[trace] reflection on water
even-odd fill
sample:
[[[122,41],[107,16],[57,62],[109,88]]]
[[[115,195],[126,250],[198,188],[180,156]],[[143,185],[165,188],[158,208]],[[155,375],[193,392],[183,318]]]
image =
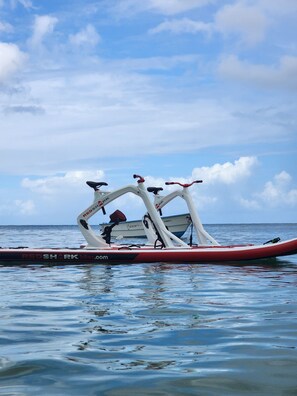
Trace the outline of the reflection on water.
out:
[[[150,264],[110,266],[83,265],[63,267],[34,266],[1,268],[0,329],[0,394],[11,395],[132,395],[295,395],[297,388],[296,374],[297,370],[297,256],[279,260],[268,260],[247,265],[186,265]],[[253,238],[268,239],[262,228]],[[236,235],[236,228],[228,230]]]

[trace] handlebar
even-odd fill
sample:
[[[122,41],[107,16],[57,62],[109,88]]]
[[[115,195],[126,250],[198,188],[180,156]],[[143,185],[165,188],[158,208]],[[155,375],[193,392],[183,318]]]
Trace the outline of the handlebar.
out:
[[[140,179],[136,181],[138,182],[136,183],[140,183],[138,184],[145,182],[145,180],[142,176],[134,174],[133,176],[134,180],[136,178]]]
[[[178,182],[165,182],[165,185],[175,185],[175,184],[179,185],[184,188],[187,188],[191,186],[196,183],[201,183],[204,181],[200,180],[196,180],[190,183],[185,183],[185,184]]]

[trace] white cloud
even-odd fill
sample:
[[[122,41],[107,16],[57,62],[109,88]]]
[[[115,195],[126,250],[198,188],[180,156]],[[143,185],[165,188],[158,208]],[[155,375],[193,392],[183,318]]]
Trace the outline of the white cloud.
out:
[[[216,204],[221,193],[222,185],[229,186],[234,185],[243,181],[251,175],[258,162],[257,157],[241,157],[233,162],[227,162],[220,164],[218,163],[208,167],[193,168],[191,176],[183,178],[174,176],[167,179],[159,178],[148,176],[145,177],[146,185],[151,186],[162,187],[164,195],[176,189],[181,188],[177,185],[172,185],[166,186],[164,182],[169,181],[178,182],[184,184],[193,182],[195,180],[203,180],[203,185],[194,184],[191,188],[191,194],[197,204],[200,208]],[[252,203],[248,200],[241,199],[241,204],[247,206],[245,207],[258,206],[256,202]]]
[[[118,14],[123,15],[127,15],[127,13],[134,13],[146,11],[151,11],[165,15],[173,15],[188,11],[208,5],[214,3],[214,0],[148,0],[144,1],[134,0],[119,0],[114,7],[114,9]]]
[[[212,207],[215,211],[222,201],[228,208],[231,200],[236,199],[238,188],[237,184],[243,181],[251,175],[257,162],[256,157],[241,157],[233,162],[227,162],[207,167],[194,168],[190,176],[183,178],[173,176],[165,179],[144,175],[146,186],[160,186],[165,190],[160,193],[165,195],[179,186],[166,186],[164,181],[178,181],[182,183],[188,183],[198,179],[203,179],[204,183],[200,185],[194,184],[191,190],[191,194],[198,208]],[[23,179],[21,186],[42,197],[38,201],[38,213],[49,210],[55,211],[62,217],[62,208],[71,199],[71,212],[69,205],[65,207],[70,215],[74,216],[73,211],[78,211],[89,204],[92,200],[93,192],[85,184],[86,180],[106,181],[103,171],[84,171],[68,172],[63,175],[46,177],[35,180],[27,178]],[[273,180],[265,184],[263,191],[257,194],[253,194],[251,199],[241,197],[237,198],[239,204],[250,211],[256,211],[271,207],[286,205],[294,208],[297,204],[297,189],[292,188],[292,177],[284,171],[276,175]],[[140,199],[132,194],[128,194],[113,202],[109,208],[108,213],[116,208],[123,210],[129,219],[135,219],[143,214],[144,207]],[[25,201],[18,200],[14,202],[15,207],[24,215],[37,213],[32,199]],[[182,200],[178,199],[172,202],[164,213],[179,213],[187,209]],[[135,184],[132,179],[115,186],[115,189],[127,184]],[[82,196],[89,196],[87,200],[81,201]],[[106,190],[114,190],[110,185]],[[230,196],[225,196],[227,188]]]
[[[78,46],[83,46],[88,45],[86,46],[94,47],[101,41],[101,37],[100,36],[97,32],[94,26],[90,24],[87,25],[87,26],[76,34],[72,35],[69,36],[69,40],[71,44]]]
[[[210,167],[195,168],[192,173],[193,179],[201,179],[209,184],[220,183],[229,185],[237,182],[250,176],[254,167],[256,166],[258,162],[256,157],[240,157],[239,159],[234,161],[234,163],[228,162],[221,164],[216,164]]]
[[[1,22],[0,20],[0,32],[2,32],[9,33],[13,31],[13,26],[10,24],[6,22]]]
[[[17,209],[21,215],[25,215],[28,216],[34,214],[36,211],[35,205],[33,201],[31,200],[25,200],[27,201],[21,200],[15,200],[14,203]]]
[[[100,181],[104,178],[104,172],[100,170],[96,171],[73,171],[67,172],[61,176],[54,176],[36,179],[23,178],[22,183],[22,187],[26,188],[32,191],[32,192],[47,196],[57,195],[64,194],[78,194],[87,180]]]
[[[242,197],[240,197],[239,200],[240,205],[245,208],[251,210],[256,210],[261,209],[261,205],[259,203],[256,199],[246,199]]]
[[[99,64],[97,70],[92,72],[79,71],[64,73],[56,72],[35,74],[26,84],[26,92],[30,92],[31,102],[26,97],[22,102],[19,97],[9,101],[9,108],[18,112],[8,112],[2,121],[3,133],[0,150],[2,171],[32,174],[43,174],[69,168],[65,163],[68,155],[76,163],[98,157],[100,147],[100,159],[106,162],[120,158],[134,158],[143,153],[150,155],[170,154],[191,152],[208,147],[262,142],[269,138],[275,140],[287,136],[285,128],[275,123],[273,117],[267,117],[264,124],[253,118],[254,105],[231,104],[215,99],[201,99],[193,97],[192,92],[174,87],[164,87],[160,79],[140,73],[125,69],[125,62],[109,63],[105,65]],[[183,60],[175,58],[153,60],[154,66],[170,68]],[[27,110],[42,109],[37,118],[33,117]],[[25,162],[23,155],[15,156],[12,165],[10,156],[17,150],[25,155]],[[245,119],[235,114],[236,110],[250,114]],[[0,98],[1,107],[8,110],[7,103]],[[151,62],[149,57],[141,66],[145,67]],[[30,106],[38,104],[38,107],[24,107],[26,102]],[[191,63],[191,57],[184,60]],[[44,162],[44,152],[48,159]],[[22,123],[22,128],[17,127]]]
[[[240,197],[239,201],[242,206],[248,209],[262,209],[272,207],[288,206],[293,207],[297,206],[297,189],[292,186],[292,178],[290,174],[285,171],[282,171],[274,176],[273,180],[265,183],[263,190],[259,193],[254,193],[251,198],[244,198]]]
[[[155,10],[164,14],[170,15],[179,13],[187,11],[207,5],[213,3],[213,0],[149,0],[150,6],[153,10]]]
[[[294,19],[294,14],[297,13],[297,2],[294,0],[281,0],[283,1],[277,0],[258,0],[258,3],[261,8],[265,10],[269,13],[273,13],[275,15],[291,15]]]
[[[239,35],[241,39],[245,44],[254,45],[262,41],[265,37],[269,21],[268,19],[258,6],[249,6],[242,2],[238,2],[236,3],[227,5],[220,9],[215,16],[215,28],[224,35]]]
[[[153,70],[168,70],[172,69],[176,67],[186,67],[186,65],[198,64],[197,63],[200,59],[199,55],[193,55],[185,55],[166,57],[159,56],[146,58],[132,58],[124,59],[117,63],[119,68],[123,69],[130,70],[130,72],[134,70],[141,71],[148,70],[146,71]]]
[[[154,28],[149,31],[150,34],[160,33],[164,31],[168,31],[176,34],[185,33],[189,33],[193,34],[201,32],[204,33],[210,33],[212,29],[212,25],[207,23],[192,20],[187,18],[182,18],[184,19],[180,19],[168,20],[163,22]]]
[[[278,66],[268,65],[258,65],[246,62],[240,61],[237,56],[231,55],[222,59],[219,65],[218,70],[221,75],[228,78],[244,82],[252,83],[259,86],[263,86],[269,88],[276,88],[297,89],[297,57],[291,56],[283,56],[280,60]]]
[[[27,56],[19,49],[17,45],[9,43],[0,42],[0,83],[5,82],[8,78],[19,70],[23,65]]]
[[[274,177],[273,181],[268,181],[265,185],[263,191],[259,194],[257,194],[258,198],[266,205],[273,206],[277,206],[281,204],[285,204],[288,205],[293,206],[297,205],[297,189],[291,188],[291,183],[292,179],[290,175],[286,172],[282,171]]]
[[[33,6],[32,1],[28,0],[18,0],[20,4],[22,4],[25,8],[29,9],[27,8],[33,8]]]
[[[210,206],[213,207],[217,203],[218,199],[217,195],[219,191],[217,188],[215,192],[209,192],[209,185],[203,183],[203,187],[201,191],[201,184],[193,184],[190,189],[190,193],[196,205],[199,209],[205,208]],[[181,187],[178,185],[167,185],[164,183],[170,181],[174,182],[178,182],[184,184],[190,183],[197,179],[194,168],[191,176],[183,178],[173,176],[166,179],[162,178],[158,178],[150,176],[145,176],[145,180],[146,186],[162,187],[164,189],[160,193],[160,195],[166,195],[176,190],[181,190]],[[164,215],[171,213],[171,214],[176,213],[186,212],[188,209],[182,199],[179,197],[171,201],[166,209],[164,209]]]
[[[37,47],[41,45],[45,37],[50,34],[53,33],[55,26],[58,21],[58,19],[49,15],[45,15],[41,16],[36,16],[35,19],[33,27],[33,33],[30,39],[29,40],[29,44],[33,47]]]
[[[29,9],[30,9],[34,8],[31,0],[10,0],[11,7],[14,8],[19,4],[21,4],[24,8]]]

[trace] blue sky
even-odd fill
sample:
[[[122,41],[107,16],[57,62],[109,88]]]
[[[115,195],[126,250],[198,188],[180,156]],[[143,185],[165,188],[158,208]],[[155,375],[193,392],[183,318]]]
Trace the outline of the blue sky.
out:
[[[204,183],[191,188],[202,220],[206,223],[297,222],[297,110],[296,106],[297,80],[297,2],[293,0],[112,0],[100,1],[74,0],[70,1],[0,0],[0,224],[75,224],[76,217],[92,200],[92,192],[85,184],[86,180],[107,181],[111,190],[134,182],[132,175],[137,172],[146,178],[149,185],[164,185],[165,181],[203,179]],[[132,220],[143,214],[143,207],[136,197],[126,196],[110,209],[118,207]],[[185,211],[182,202],[175,201],[166,214]]]

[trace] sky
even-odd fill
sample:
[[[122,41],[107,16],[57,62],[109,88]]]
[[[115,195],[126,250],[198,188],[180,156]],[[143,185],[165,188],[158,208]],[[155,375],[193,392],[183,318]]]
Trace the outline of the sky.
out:
[[[203,223],[226,223],[297,222],[297,0],[291,0],[54,0],[0,0],[0,225],[47,224],[76,224],[76,217],[93,201],[93,191],[85,184],[87,180],[108,182],[106,190],[110,191],[135,182],[132,175],[140,173],[146,180],[146,186],[163,186],[165,195],[173,189],[164,185],[166,181],[188,182],[199,179],[204,181],[190,188]],[[110,205],[110,213],[118,207],[130,219],[139,218],[145,211],[138,197],[127,195]],[[174,214],[187,211],[182,200],[174,200],[163,213]]]

